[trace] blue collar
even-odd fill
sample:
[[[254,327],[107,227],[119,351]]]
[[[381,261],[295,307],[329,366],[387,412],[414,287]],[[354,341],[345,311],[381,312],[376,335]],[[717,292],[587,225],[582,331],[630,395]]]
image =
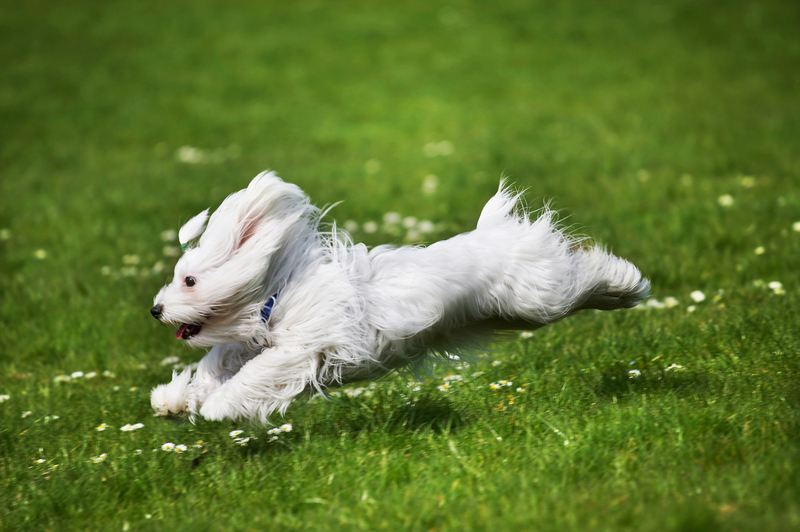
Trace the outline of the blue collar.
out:
[[[262,321],[267,322],[272,311],[273,307],[277,300],[278,293],[276,293],[270,297],[264,307],[261,311],[261,317]]]

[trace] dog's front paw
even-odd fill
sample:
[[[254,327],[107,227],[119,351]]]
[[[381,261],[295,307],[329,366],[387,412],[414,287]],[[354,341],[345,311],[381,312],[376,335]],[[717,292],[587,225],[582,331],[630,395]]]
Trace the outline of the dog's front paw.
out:
[[[222,407],[215,402],[211,402],[207,401],[201,407],[199,411],[200,416],[207,420],[212,421],[220,421],[226,418],[226,408]]]
[[[173,377],[171,383],[159,385],[151,391],[151,405],[155,412],[155,416],[165,416],[174,413],[180,413],[187,410],[187,397],[188,389],[192,376],[191,370],[187,368],[180,374],[173,370]]]
[[[199,411],[200,416],[211,421],[220,421],[226,419],[237,419],[240,414],[231,402],[227,400],[223,394],[216,392],[208,395],[205,400]]]

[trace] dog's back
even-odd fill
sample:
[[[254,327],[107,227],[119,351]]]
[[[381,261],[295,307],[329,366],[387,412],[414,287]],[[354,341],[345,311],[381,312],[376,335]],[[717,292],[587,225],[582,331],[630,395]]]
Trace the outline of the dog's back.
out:
[[[553,212],[546,209],[534,221],[517,209],[518,197],[503,187],[485,206],[475,230],[426,247],[376,248],[370,254],[373,270],[364,284],[367,320],[386,338],[392,342],[392,350],[410,354],[429,345],[434,338],[477,331],[487,334],[506,329],[535,329],[554,322],[582,309],[595,308],[605,310],[634,306],[647,297],[649,283],[632,264],[606,252],[598,246],[583,248],[579,240],[570,237],[556,225]]]

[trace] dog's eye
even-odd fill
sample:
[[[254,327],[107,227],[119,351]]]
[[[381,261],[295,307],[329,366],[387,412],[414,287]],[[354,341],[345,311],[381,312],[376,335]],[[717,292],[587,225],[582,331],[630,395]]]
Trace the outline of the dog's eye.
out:
[[[191,276],[187,276],[185,279],[185,282],[186,286],[191,287],[195,285],[196,281],[196,279],[195,278]]]

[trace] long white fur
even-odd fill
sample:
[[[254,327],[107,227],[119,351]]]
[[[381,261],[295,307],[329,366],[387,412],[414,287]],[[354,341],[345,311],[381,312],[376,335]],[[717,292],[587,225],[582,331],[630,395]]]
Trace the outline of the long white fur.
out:
[[[396,369],[421,366],[438,349],[456,350],[506,330],[533,329],[555,322],[584,308],[609,309],[632,307],[648,296],[649,282],[628,262],[570,236],[557,226],[553,212],[545,208],[534,221],[518,205],[519,197],[501,183],[499,191],[484,207],[474,231],[426,246],[379,246],[370,251],[362,244],[353,244],[346,231],[321,231],[318,211],[298,187],[284,182],[270,171],[254,178],[246,189],[230,195],[211,216],[198,242],[178,260],[173,281],[161,289],[153,302],[162,309],[159,318],[163,323],[203,325],[199,333],[184,341],[191,346],[212,347],[193,375],[189,369],[151,391],[151,404],[159,415],[183,412],[213,420],[250,419],[266,423],[274,410],[283,413],[294,398],[305,391],[319,391],[349,382],[374,378]],[[181,229],[188,241],[198,236],[206,216],[206,210]],[[280,294],[266,323],[259,314],[271,295]],[[189,275],[196,280],[191,288],[184,281]]]

